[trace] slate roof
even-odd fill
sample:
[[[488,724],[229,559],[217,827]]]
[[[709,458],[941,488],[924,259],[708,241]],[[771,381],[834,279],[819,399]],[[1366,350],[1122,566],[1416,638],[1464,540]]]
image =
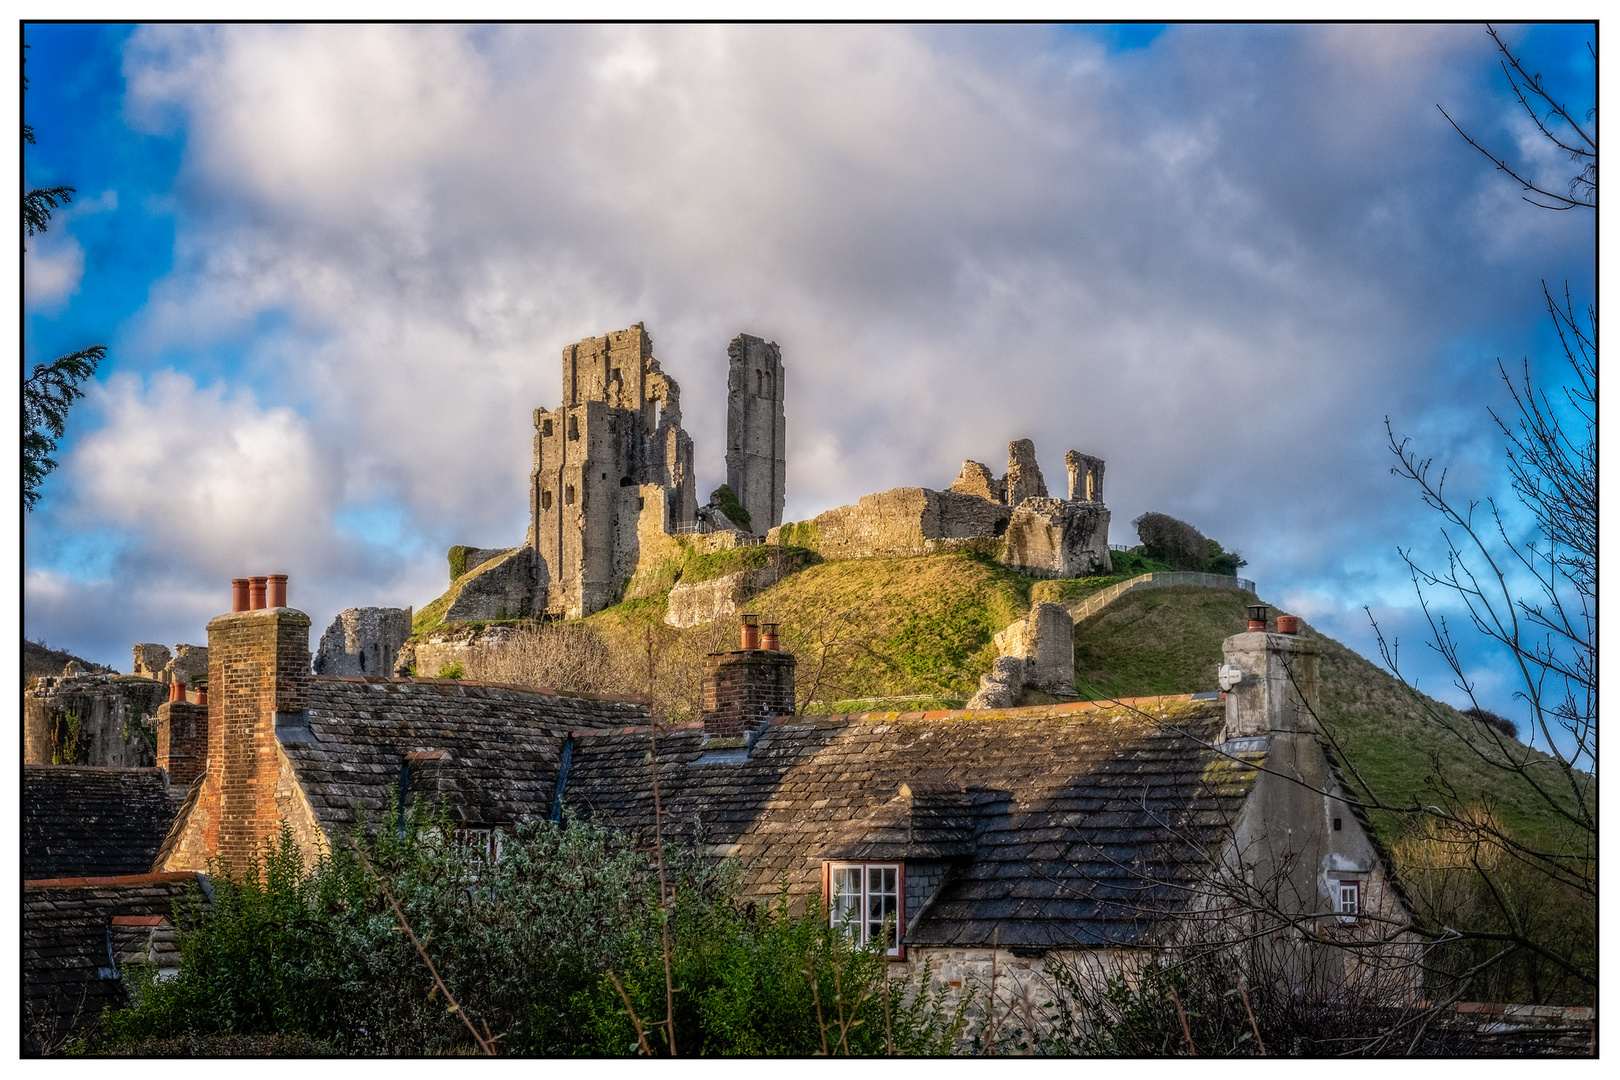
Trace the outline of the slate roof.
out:
[[[114,919],[145,916],[171,916],[178,901],[184,907],[190,897],[206,902],[197,889],[198,876],[188,872],[101,877],[76,877],[24,882],[22,893],[22,935],[21,968],[23,976],[22,1050],[26,1055],[57,1051],[66,1039],[93,1026],[106,1006],[122,1006],[126,1001],[123,979],[115,976],[112,946]]]
[[[166,774],[158,768],[24,765],[23,787],[23,875],[24,879],[78,876],[101,876],[144,873],[152,868],[157,852],[176,815],[179,800],[171,798]]]
[[[760,735],[750,752],[703,750],[703,734],[694,725],[659,737],[660,790],[666,813],[665,834],[704,844],[712,854],[737,856],[748,867],[747,890],[760,897],[774,896],[785,881],[791,896],[818,892],[823,859],[947,860],[952,868],[936,896],[907,931],[908,943],[1038,948],[1119,945],[1141,942],[1155,921],[1178,908],[1208,870],[1208,856],[1228,835],[1265,757],[1262,749],[1232,755],[1213,749],[1225,715],[1220,700],[1182,696],[974,712],[876,713],[778,718]],[[576,732],[563,798],[568,808],[597,823],[650,835],[653,820],[646,729],[628,733]]]
[[[348,831],[360,807],[370,821],[392,821],[397,813],[401,765],[410,757],[407,779],[410,796],[428,799],[435,810],[442,796],[448,796],[453,814],[472,827],[504,826],[549,816],[561,750],[569,731],[646,723],[648,713],[645,704],[507,686],[427,678],[315,677],[311,680],[307,698],[309,731],[304,741],[283,740],[283,748],[314,811],[329,835]]]

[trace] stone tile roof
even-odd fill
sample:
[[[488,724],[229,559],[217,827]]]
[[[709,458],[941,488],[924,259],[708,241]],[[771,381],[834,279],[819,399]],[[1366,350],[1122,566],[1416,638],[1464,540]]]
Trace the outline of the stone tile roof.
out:
[[[175,818],[179,802],[171,797],[166,775],[158,768],[24,765],[23,787],[23,875],[25,879],[144,873],[152,868],[158,849]]]
[[[21,967],[23,979],[22,1051],[27,1055],[57,1051],[66,1039],[87,1030],[108,1006],[121,1006],[126,1002],[123,979],[116,974],[112,951],[114,919],[133,917],[171,916],[178,901],[184,907],[189,896],[206,903],[201,893],[193,893],[199,878],[191,872],[25,881],[22,892],[22,936]]]
[[[874,713],[777,719],[748,752],[703,750],[701,730],[674,730],[659,737],[660,782],[667,836],[703,844],[714,854],[735,855],[749,868],[746,889],[759,897],[773,896],[785,882],[791,896],[818,892],[823,859],[947,860],[952,868],[939,892],[906,934],[911,944],[1049,947],[1125,944],[1139,941],[1158,918],[1177,909],[1192,882],[1207,874],[1206,853],[1223,841],[1253,786],[1264,752],[1227,755],[1210,747],[1222,728],[1223,703],[1186,695],[1111,703],[1083,703],[981,712]],[[647,732],[577,732],[563,797],[567,806],[589,820],[650,836],[652,824]]]
[[[441,796],[449,797],[452,813],[474,828],[547,818],[554,794],[560,752],[569,731],[646,723],[645,704],[507,686],[438,679],[335,678],[313,677],[308,692],[309,727],[314,741],[282,743],[301,786],[328,836],[347,831],[360,808],[371,822],[395,819],[402,766],[409,754],[408,789],[412,797],[428,799],[436,810]]]

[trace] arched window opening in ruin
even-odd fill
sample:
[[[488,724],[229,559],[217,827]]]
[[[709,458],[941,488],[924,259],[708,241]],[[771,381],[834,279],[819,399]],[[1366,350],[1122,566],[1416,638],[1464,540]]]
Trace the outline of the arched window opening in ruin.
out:
[[[1095,469],[1088,468],[1086,472],[1085,485],[1086,499],[1089,501],[1096,501],[1098,497],[1097,490],[1097,478]]]
[[[1008,524],[1008,520],[998,520],[993,527],[993,536],[999,537],[1005,534],[1007,530]]]
[[[548,490],[542,492],[541,497],[541,506],[543,510],[550,510],[552,503],[552,493]]]
[[[553,421],[549,419],[542,420],[542,436],[547,437],[553,435]]]
[[[577,417],[571,415],[568,419],[567,437],[571,440],[579,440],[579,435],[577,421]]]
[[[619,485],[621,488],[633,486],[634,482],[631,476],[627,475],[621,478]]]
[[[764,385],[764,374],[762,370],[756,369],[756,391],[759,395],[763,396],[765,392]]]
[[[566,485],[564,495],[564,501],[565,505],[573,505],[575,498],[575,490],[573,485]]]

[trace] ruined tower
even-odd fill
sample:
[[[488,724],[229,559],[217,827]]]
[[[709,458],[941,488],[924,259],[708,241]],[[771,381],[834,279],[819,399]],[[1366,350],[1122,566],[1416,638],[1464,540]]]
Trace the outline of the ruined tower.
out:
[[[536,579],[534,608],[556,616],[580,617],[612,604],[637,566],[643,532],[671,533],[695,520],[696,504],[692,441],[680,426],[679,385],[662,372],[642,323],[569,346],[563,352],[562,404],[554,411],[535,410],[534,468],[531,477],[531,535]]]
[[[778,344],[740,333],[729,345],[726,481],[749,516],[749,529],[758,536],[781,524],[785,500],[785,440],[784,373]]]

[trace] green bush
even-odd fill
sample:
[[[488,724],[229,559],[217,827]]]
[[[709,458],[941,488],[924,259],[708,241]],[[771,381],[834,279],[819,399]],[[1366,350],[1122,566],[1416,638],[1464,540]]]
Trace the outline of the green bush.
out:
[[[467,569],[466,565],[468,553],[471,549],[463,544],[449,547],[447,555],[449,564],[450,581],[454,582],[465,574]]]
[[[734,491],[727,484],[723,484],[710,494],[710,502],[718,507],[731,521],[745,529],[752,530],[751,518],[747,510],[743,507]]]
[[[662,918],[650,854],[625,836],[581,823],[528,825],[507,836],[492,860],[486,838],[459,838],[449,819],[428,820],[416,805],[401,832],[389,829],[362,844],[468,1019],[495,1035],[503,1055],[635,1054],[635,1030],[609,972],[618,976],[645,1026],[664,1019]],[[350,1055],[409,1055],[475,1052],[461,1017],[449,1012],[421,958],[402,932],[379,883],[347,843],[309,870],[285,828],[277,844],[243,868],[213,866],[214,912],[204,918],[200,895],[176,912],[182,958],[178,978],[159,981],[150,970],[131,972],[132,1003],[105,1016],[94,1052],[119,1053],[138,1046],[207,1045],[243,1037],[304,1040]],[[870,950],[852,948],[815,905],[795,914],[783,898],[766,905],[739,902],[735,864],[709,864],[672,847],[665,852],[675,890],[671,909],[677,1047],[682,1054],[809,1054],[822,1050],[823,1028],[834,1053],[921,1053],[944,1052],[961,1030],[965,1006],[948,1012],[923,976],[891,981],[886,960]],[[653,1053],[668,1053],[660,1029],[647,1027]]]

